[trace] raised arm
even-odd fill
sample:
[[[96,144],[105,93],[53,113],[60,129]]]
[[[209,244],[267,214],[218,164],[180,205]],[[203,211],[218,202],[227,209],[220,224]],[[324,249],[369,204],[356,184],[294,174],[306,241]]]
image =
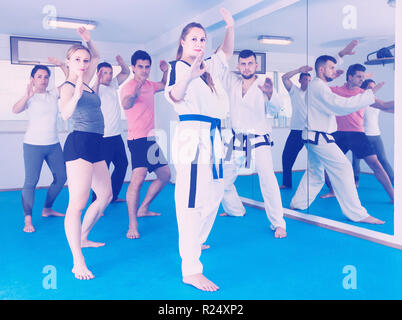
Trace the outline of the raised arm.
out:
[[[377,84],[374,88],[366,90],[365,92],[348,98],[343,97],[331,91],[331,89],[325,84],[323,83],[319,86],[315,85],[314,89],[310,88],[310,92],[314,92],[315,97],[320,100],[321,104],[337,115],[345,115],[349,114],[375,102],[375,98],[374,93],[378,91],[383,85],[383,83]]]
[[[158,92],[164,90],[165,86],[166,86],[167,76],[168,71],[169,67],[168,63],[164,60],[161,60],[160,63],[160,69],[163,73],[163,74],[162,78],[160,82],[158,82],[158,87],[156,91]]]
[[[369,106],[375,108],[382,110],[382,111],[390,113],[394,113],[394,100],[385,102],[377,98],[374,100],[377,101],[373,104]]]
[[[265,108],[266,112],[272,115],[279,111],[281,108],[283,103],[282,102],[278,94],[275,93],[272,85],[272,81],[271,79],[267,77],[263,85],[258,85],[258,87],[262,92],[264,94]]]
[[[96,69],[100,59],[100,55],[98,50],[93,41],[91,38],[90,32],[84,27],[81,27],[77,29],[78,34],[81,36],[82,40],[86,42],[87,46],[91,53],[91,59],[90,64],[87,70],[83,76],[83,80],[85,83],[89,83],[94,75],[96,71]]]
[[[169,93],[170,98],[175,102],[179,102],[180,101],[184,98],[187,88],[189,84],[193,79],[197,78],[203,74],[206,71],[205,68],[201,67],[203,60],[203,52],[196,57],[196,58],[191,66],[190,71],[190,72],[183,76],[183,78],[179,81],[175,83]]]
[[[48,61],[54,65],[60,68],[63,72],[66,77],[68,76],[68,68],[66,64],[62,61],[56,57],[48,57]]]
[[[290,79],[295,75],[299,73],[307,73],[312,70],[314,69],[312,68],[307,65],[294,70],[290,71],[286,73],[282,76],[282,81],[287,91],[290,91],[293,84],[291,80]]]
[[[224,8],[221,8],[220,12],[222,17],[226,24],[226,31],[224,40],[221,46],[221,50],[225,53],[227,61],[232,57],[234,49],[234,20],[230,12]]]
[[[119,55],[117,55],[116,58],[116,60],[118,64],[121,68],[121,70],[119,74],[116,77],[118,84],[119,85],[123,83],[129,76],[130,74],[130,70],[127,64],[125,63],[123,58]]]
[[[77,79],[76,83],[74,87],[68,84],[63,85],[60,90],[60,110],[63,120],[68,120],[73,114],[76,108],[78,100],[81,98],[83,90],[83,77],[81,74]]]
[[[141,93],[141,89],[146,80],[147,79],[143,79],[143,80],[138,82],[136,87],[133,92],[134,93],[123,96],[122,99],[121,106],[122,104],[123,109],[129,109],[133,107],[138,97]]]
[[[353,55],[357,52],[354,51],[355,48],[358,44],[358,40],[354,40],[349,43],[338,53],[339,57],[343,58],[346,55]]]
[[[34,95],[34,91],[33,80],[31,77],[29,84],[27,86],[26,92],[24,96],[19,100],[15,103],[12,109],[12,112],[17,114],[20,113],[26,109],[28,100]]]
[[[98,94],[99,94],[99,89],[100,85],[102,82],[103,73],[102,73],[100,69],[96,74],[96,78],[94,83],[92,87],[92,90]]]

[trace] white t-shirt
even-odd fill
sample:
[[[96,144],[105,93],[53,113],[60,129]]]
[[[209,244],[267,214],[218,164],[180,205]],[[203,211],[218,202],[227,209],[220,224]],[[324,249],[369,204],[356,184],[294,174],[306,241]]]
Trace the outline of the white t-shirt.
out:
[[[110,86],[100,85],[98,94],[101,100],[101,108],[104,119],[104,137],[109,137],[119,135],[122,133],[121,118],[121,110],[120,103],[117,91],[119,87],[118,82],[116,77],[111,80]]]
[[[364,118],[364,126],[365,134],[369,136],[377,136],[381,134],[381,132],[379,126],[379,121],[378,123],[379,117],[380,109],[375,108],[371,107],[367,107],[366,110]]]
[[[293,84],[289,93],[291,100],[292,108],[292,112],[291,123],[290,128],[294,130],[302,130],[306,128],[307,122],[306,124],[307,114],[307,109],[305,101],[306,91],[301,90],[300,88]]]
[[[48,145],[55,144],[59,142],[57,126],[58,108],[58,100],[59,96],[57,88],[52,89],[43,93],[35,93],[27,102],[26,112],[28,116],[28,127],[24,137],[24,143],[35,145]]]

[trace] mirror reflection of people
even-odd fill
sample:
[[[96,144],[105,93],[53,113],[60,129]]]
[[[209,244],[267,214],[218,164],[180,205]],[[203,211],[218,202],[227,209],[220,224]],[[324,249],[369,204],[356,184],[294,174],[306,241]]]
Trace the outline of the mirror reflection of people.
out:
[[[48,90],[50,71],[48,67],[43,65],[37,65],[32,69],[29,83],[27,87],[25,95],[14,105],[12,111],[16,113],[26,112],[28,119],[28,128],[24,135],[23,150],[25,173],[25,178],[24,185],[22,189],[22,202],[25,224],[23,231],[30,233],[35,231],[32,221],[32,213],[34,202],[35,189],[40,177],[41,169],[44,161],[46,162],[53,176],[53,181],[48,189],[44,206],[42,213],[42,217],[55,216],[61,217],[65,215],[54,210],[53,211],[52,207],[56,198],[62,189],[67,179],[65,164],[61,147],[59,142],[57,125],[58,111],[58,100],[59,96],[58,87],[52,90]]]
[[[175,200],[179,237],[179,250],[182,261],[182,277],[183,282],[203,291],[215,291],[219,289],[217,285],[204,276],[203,269],[200,259],[202,248],[211,230],[224,192],[222,168],[223,152],[223,145],[220,133],[220,118],[221,112],[219,102],[214,84],[214,78],[221,78],[223,69],[233,54],[234,38],[234,22],[230,13],[226,9],[221,9],[221,15],[226,24],[226,34],[222,45],[219,50],[208,59],[204,60],[207,38],[205,29],[198,23],[190,23],[183,29],[180,38],[176,61],[171,61],[165,94],[166,99],[172,104],[179,117],[179,122],[172,143],[172,156],[176,171]]]
[[[368,139],[371,144],[378,159],[381,164],[386,172],[392,184],[394,184],[394,171],[387,158],[383,142],[381,136],[381,131],[379,125],[379,115],[381,110],[388,113],[394,113],[394,100],[391,101],[381,102],[385,108],[380,109],[371,106],[367,107],[364,116],[364,131]],[[356,184],[358,185],[360,173],[360,160],[353,152],[353,167],[355,179]],[[365,90],[373,88],[376,84],[374,80],[370,79],[365,79],[360,87]]]
[[[345,155],[350,149],[356,157],[364,160],[373,172],[376,178],[381,184],[393,203],[394,199],[394,191],[390,180],[386,172],[377,157],[374,149],[364,132],[364,117],[367,107],[361,109],[346,115],[336,116],[337,127],[337,131],[333,133],[336,143]],[[332,92],[344,97],[350,97],[365,91],[360,87],[364,80],[366,68],[360,64],[354,64],[349,66],[346,75],[346,83],[342,86],[330,86]],[[389,108],[383,102],[377,98],[375,103],[371,105],[372,108],[385,109]],[[330,189],[330,192],[321,196],[321,198],[327,198],[335,196],[329,179],[327,179],[327,183]]]
[[[374,93],[381,88],[383,84],[378,85],[371,89],[348,98],[343,97],[333,93],[327,83],[336,77],[336,65],[337,61],[333,56],[324,55],[317,58],[315,64],[316,77],[310,83],[308,87],[308,107],[307,130],[303,131],[303,137],[308,153],[308,168],[302,178],[290,204],[291,209],[307,209],[325,184],[324,170],[327,172],[343,214],[349,219],[355,222],[378,224],[383,224],[384,222],[368,214],[366,209],[361,205],[354,182],[352,165],[337,145],[331,134],[337,127],[335,116],[349,114],[375,102]]]

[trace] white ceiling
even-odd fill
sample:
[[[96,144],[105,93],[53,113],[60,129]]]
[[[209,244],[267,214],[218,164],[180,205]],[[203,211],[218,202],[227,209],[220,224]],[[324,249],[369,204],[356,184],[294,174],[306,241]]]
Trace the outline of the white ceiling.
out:
[[[99,26],[93,31],[93,38],[99,41],[143,44],[151,50],[161,50],[165,47],[177,42],[178,32],[183,25],[193,20],[201,22],[213,36],[213,42],[221,41],[224,31],[223,24],[220,20],[218,8],[225,6],[234,14],[236,25],[236,49],[249,48],[259,51],[276,51],[304,53],[308,50],[312,53],[318,49],[343,46],[349,39],[358,38],[362,41],[376,41],[381,38],[393,43],[395,20],[395,9],[388,6],[385,0],[242,0],[163,0],[133,1],[115,0],[111,1],[67,0],[21,0],[10,2],[1,0],[0,7],[1,16],[6,18],[0,19],[0,33],[5,34],[46,38],[77,39],[76,33],[71,30],[47,30],[42,27],[42,21],[46,15],[41,11],[49,2],[56,8],[58,16],[96,20]],[[259,34],[283,35],[292,37],[295,41],[291,46],[275,46],[261,45],[255,40]],[[345,30],[341,24],[344,18],[343,7],[351,4],[356,7],[357,17],[357,30]]]

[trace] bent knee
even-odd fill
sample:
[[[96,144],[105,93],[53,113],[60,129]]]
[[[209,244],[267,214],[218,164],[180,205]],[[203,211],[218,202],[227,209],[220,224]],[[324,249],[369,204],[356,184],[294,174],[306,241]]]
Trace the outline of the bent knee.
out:
[[[96,193],[97,197],[96,200],[100,202],[106,206],[111,202],[113,198],[113,194],[112,189],[111,189],[104,192],[97,194]]]
[[[169,182],[171,178],[171,172],[169,167],[167,166],[166,166],[161,169],[157,171],[159,172],[156,172],[158,179],[165,183]]]

